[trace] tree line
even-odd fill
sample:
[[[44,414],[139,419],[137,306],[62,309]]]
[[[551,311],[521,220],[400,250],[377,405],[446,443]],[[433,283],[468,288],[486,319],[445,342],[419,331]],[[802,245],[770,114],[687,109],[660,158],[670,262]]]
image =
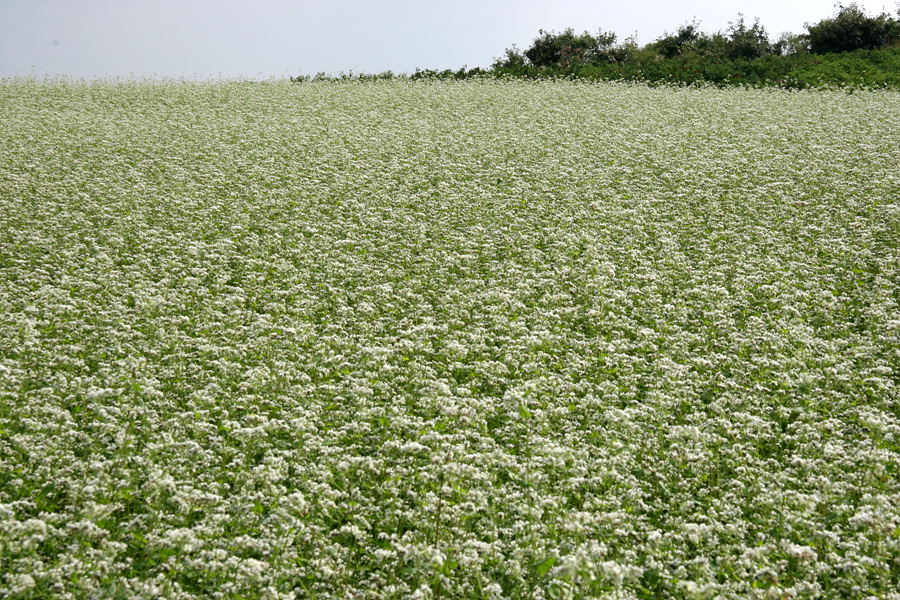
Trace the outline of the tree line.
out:
[[[896,17],[887,13],[871,16],[854,2],[848,6],[838,4],[834,15],[813,24],[807,23],[805,34],[783,33],[774,41],[757,19],[750,25],[741,14],[724,32],[704,33],[695,20],[641,47],[632,37],[619,42],[615,32],[577,33],[572,28],[559,32],[541,30],[528,48],[521,50],[514,45],[497,58],[489,69],[417,70],[409,78],[464,78],[490,76],[539,77],[565,77],[595,79],[617,79],[686,84],[705,82],[716,84],[769,85],[793,88],[835,86],[900,88],[900,5]],[[393,78],[395,74],[386,72],[378,75],[341,74],[336,78]],[[295,81],[332,77],[321,73],[315,77],[299,76]]]
[[[578,34],[569,28],[560,33],[541,31],[528,49],[509,48],[491,67],[492,73],[525,76],[547,75],[659,81],[764,84],[794,87],[829,84],[900,85],[900,19],[886,13],[872,17],[854,3],[847,6],[839,5],[835,14],[814,24],[807,23],[805,34],[785,33],[773,40],[757,18],[751,25],[741,15],[723,32],[705,33],[696,21],[688,23],[644,46],[639,46],[632,37],[619,44],[614,33],[602,31]]]
[[[524,53],[514,47],[506,50],[505,57],[494,62],[495,69],[525,66],[537,68],[563,68],[607,62],[617,63],[645,59],[670,59],[680,55],[693,55],[710,59],[755,59],[770,55],[786,56],[801,53],[823,54],[882,49],[900,43],[900,21],[885,13],[877,16],[869,16],[854,3],[848,6],[839,5],[836,14],[815,24],[806,23],[807,33],[798,35],[786,33],[773,42],[758,19],[749,27],[742,14],[723,32],[709,34],[701,31],[696,21],[683,25],[673,34],[668,34],[641,48],[631,38],[618,45],[616,34],[600,31],[595,35],[585,32],[577,36],[570,28],[560,33],[540,31],[540,35]]]

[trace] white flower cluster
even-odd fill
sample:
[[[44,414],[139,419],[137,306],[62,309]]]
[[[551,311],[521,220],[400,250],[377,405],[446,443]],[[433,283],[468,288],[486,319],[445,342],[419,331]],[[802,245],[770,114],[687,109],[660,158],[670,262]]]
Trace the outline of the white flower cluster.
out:
[[[892,93],[658,87],[561,81],[96,82],[0,80],[0,554],[0,597],[19,598],[871,598],[900,600],[900,94]]]

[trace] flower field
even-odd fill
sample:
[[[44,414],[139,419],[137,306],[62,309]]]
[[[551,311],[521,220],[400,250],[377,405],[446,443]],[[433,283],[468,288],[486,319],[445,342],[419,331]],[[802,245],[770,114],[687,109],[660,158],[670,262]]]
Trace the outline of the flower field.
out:
[[[557,81],[163,81],[77,82],[0,79],[0,598],[266,598],[401,599],[900,598],[900,93],[690,88]]]

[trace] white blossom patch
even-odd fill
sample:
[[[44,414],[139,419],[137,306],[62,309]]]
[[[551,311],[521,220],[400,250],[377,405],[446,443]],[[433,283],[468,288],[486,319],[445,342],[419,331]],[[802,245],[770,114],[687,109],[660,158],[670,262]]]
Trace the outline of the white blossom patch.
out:
[[[888,91],[814,91],[657,87],[620,83],[475,79],[460,81],[83,82],[0,79],[0,560],[0,597],[34,598],[900,598],[900,332],[900,94]]]

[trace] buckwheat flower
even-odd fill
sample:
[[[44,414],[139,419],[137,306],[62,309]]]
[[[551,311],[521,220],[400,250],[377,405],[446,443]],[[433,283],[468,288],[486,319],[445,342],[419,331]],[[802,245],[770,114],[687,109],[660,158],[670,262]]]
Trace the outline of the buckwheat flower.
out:
[[[166,531],[161,539],[161,543],[171,546],[180,547],[186,552],[190,553],[197,547],[198,541],[195,537],[194,533],[191,529],[183,528],[178,528]]]
[[[292,493],[282,498],[282,502],[297,512],[303,514],[308,510],[308,504],[304,495],[301,490],[297,490]]]
[[[13,596],[30,594],[28,593],[36,587],[36,582],[32,576],[27,574],[12,574],[7,577],[7,584],[6,593],[7,593]]]
[[[21,537],[21,546],[26,549],[31,549],[46,540],[48,533],[48,527],[46,522],[41,519],[29,519],[17,526],[17,535]]]
[[[423,584],[410,596],[410,600],[428,600],[432,598],[433,594],[431,588],[425,584]]]
[[[788,555],[802,562],[813,562],[817,560],[817,554],[813,548],[806,546],[785,542],[783,549]]]
[[[10,576],[27,574],[58,596],[92,594],[125,572],[128,594],[192,598],[187,581],[214,588],[216,597],[313,595],[397,598],[440,591],[444,598],[588,596],[600,585],[611,598],[632,598],[644,588],[700,597],[784,594],[815,597],[858,584],[860,596],[882,592],[898,518],[891,475],[900,465],[890,444],[900,433],[890,405],[898,361],[893,271],[896,209],[883,199],[897,179],[895,93],[652,88],[636,84],[493,80],[371,81],[73,83],[1,81],[4,177],[0,179],[0,340],[0,454],[3,470],[14,474],[0,490],[0,544],[11,553]],[[542,578],[533,576],[536,560],[558,559]]]
[[[263,574],[269,567],[267,563],[253,558],[243,559],[240,565],[241,574],[254,580],[257,580],[261,578]]]

